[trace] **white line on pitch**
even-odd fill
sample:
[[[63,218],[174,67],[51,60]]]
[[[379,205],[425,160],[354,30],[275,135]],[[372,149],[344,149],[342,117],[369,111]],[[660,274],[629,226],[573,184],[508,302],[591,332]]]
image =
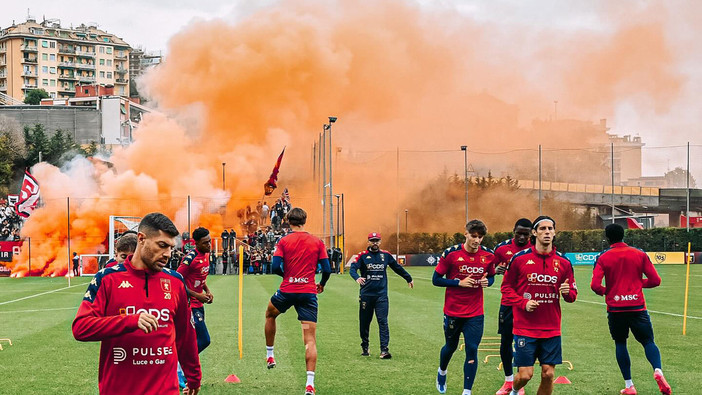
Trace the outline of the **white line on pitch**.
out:
[[[54,311],[65,310],[75,310],[78,308],[76,307],[67,307],[63,308],[44,309],[24,310],[4,311],[0,311],[0,314],[5,313],[23,313],[44,312]]]
[[[0,305],[3,305],[28,299],[44,295],[60,291],[74,287],[79,286],[84,286],[87,284],[85,283],[80,283],[82,284],[77,284],[61,288],[54,290],[43,292],[41,293],[28,296],[13,300],[2,302],[0,302]]]

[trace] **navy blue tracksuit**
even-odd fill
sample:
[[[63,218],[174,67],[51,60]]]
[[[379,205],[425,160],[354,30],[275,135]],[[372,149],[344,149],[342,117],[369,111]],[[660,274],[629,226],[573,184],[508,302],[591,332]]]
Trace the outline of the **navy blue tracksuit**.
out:
[[[359,307],[359,314],[361,345],[362,349],[367,349],[369,345],[368,339],[370,326],[374,313],[377,317],[379,329],[381,351],[388,351],[389,335],[388,323],[387,319],[389,306],[387,292],[387,275],[386,270],[388,266],[396,273],[404,278],[408,283],[412,281],[412,277],[403,267],[398,264],[393,256],[388,251],[380,250],[378,252],[364,251],[359,254],[351,265],[349,273],[354,280],[361,277],[365,278],[365,284],[360,288]]]

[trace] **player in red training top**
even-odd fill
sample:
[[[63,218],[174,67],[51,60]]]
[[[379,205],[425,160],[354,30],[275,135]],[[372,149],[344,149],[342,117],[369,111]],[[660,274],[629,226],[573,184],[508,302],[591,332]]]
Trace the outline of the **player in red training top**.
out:
[[[502,285],[503,303],[513,306],[513,332],[516,345],[514,363],[519,368],[510,395],[518,395],[518,391],[526,385],[533,375],[535,359],[541,363],[541,381],[538,391],[538,395],[550,395],[553,391],[553,381],[555,365],[562,363],[561,338],[561,318],[560,297],[570,304],[576,300],[577,290],[571,263],[564,255],[556,251],[553,244],[555,236],[555,221],[547,216],[540,216],[533,222],[531,242],[534,246],[515,255],[508,267]]]
[[[210,304],[213,300],[213,296],[205,282],[209,273],[210,265],[211,238],[209,230],[199,227],[192,232],[192,239],[195,243],[195,249],[189,251],[182,261],[177,270],[183,277],[186,285],[188,295],[190,299],[190,304],[196,332],[198,351],[199,354],[210,345],[210,336],[205,321],[204,303]],[[185,377],[180,366],[178,370],[179,383],[181,387],[185,387]]]
[[[484,326],[483,288],[493,285],[495,272],[494,267],[496,258],[492,250],[480,245],[487,231],[487,227],[481,220],[472,220],[466,224],[465,236],[466,240],[464,244],[452,246],[444,251],[434,272],[432,282],[435,286],[446,287],[444,307],[444,331],[446,343],[441,350],[436,386],[439,393],[446,393],[446,375],[449,362],[458,345],[461,333],[464,335],[466,356],[464,364],[464,395],[470,395],[477,371],[477,350],[481,340]]]
[[[330,265],[324,242],[304,231],[307,215],[302,208],[293,208],[286,216],[292,232],[278,241],[272,262],[272,270],[283,277],[280,287],[271,298],[266,311],[265,331],[267,355],[267,365],[269,369],[275,367],[276,363],[274,357],[274,344],[276,329],[276,317],[294,306],[302,326],[307,375],[305,395],[315,395],[314,379],[317,358],[316,339],[316,328],[318,304],[316,294],[324,292],[324,287],[331,274]],[[315,284],[315,273],[318,263],[322,268],[322,276],[319,284]]]
[[[137,236],[136,232],[132,231],[127,231],[118,238],[115,243],[115,257],[111,259],[107,262],[105,267],[111,267],[122,263],[126,260],[128,256],[133,254],[136,248],[137,244]]]
[[[200,388],[201,372],[197,350],[195,329],[193,328],[185,285],[181,275],[165,267],[176,244],[175,239],[179,231],[166,216],[160,213],[150,213],[143,218],[138,229],[138,243],[134,254],[122,264],[101,270],[90,283],[72,326],[74,337],[80,341],[101,341],[98,382],[100,394],[165,394],[178,395],[179,391],[176,375],[176,367],[178,360],[185,370],[190,394],[197,394]]]
[[[508,395],[511,391],[514,378],[513,373],[513,324],[512,307],[508,306],[501,302],[498,320],[498,333],[501,337],[500,348],[500,355],[505,376],[505,381],[503,385],[496,393],[496,395]],[[504,241],[495,247],[495,254],[497,258],[496,274],[504,274],[508,264],[516,253],[532,247],[530,240],[532,224],[530,220],[525,218],[520,218],[515,224],[513,230],[513,238]],[[524,395],[524,389],[521,388],[519,394]]]
[[[646,253],[623,242],[624,230],[620,225],[610,224],[605,229],[605,234],[610,243],[610,248],[599,255],[595,263],[591,285],[591,289],[598,295],[605,295],[610,333],[615,343],[615,351],[616,359],[625,382],[625,388],[619,392],[623,394],[633,395],[637,393],[632,380],[630,359],[627,347],[627,340],[630,330],[638,342],[643,345],[646,357],[654,370],[654,377],[662,394],[671,394],[671,388],[662,373],[662,365],[660,352],[654,341],[653,329],[646,306],[642,288],[653,288],[660,285],[661,279]],[[606,286],[601,285],[604,277]]]

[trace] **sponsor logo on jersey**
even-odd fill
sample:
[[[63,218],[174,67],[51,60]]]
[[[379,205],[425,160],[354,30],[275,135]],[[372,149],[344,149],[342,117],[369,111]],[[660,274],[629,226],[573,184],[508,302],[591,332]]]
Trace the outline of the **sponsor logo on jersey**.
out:
[[[140,314],[145,313],[155,316],[158,321],[168,322],[170,318],[170,312],[167,308],[161,309],[156,309],[152,308],[146,309],[142,308],[138,308],[135,306],[129,306],[119,309],[120,315],[127,316]]]
[[[638,301],[638,295],[636,294],[631,294],[629,295],[615,295],[613,299],[616,301]]]
[[[160,281],[160,283],[162,291],[167,292],[171,292],[172,288],[171,289],[171,284],[170,279],[166,278],[161,278]]]
[[[290,277],[288,281],[290,282],[288,283],[296,283],[307,284],[309,283],[309,279],[307,278],[294,277]]]
[[[536,263],[533,261],[533,260],[529,259],[526,263],[526,265],[532,265]]]
[[[368,270],[382,270],[386,267],[385,266],[384,264],[376,264],[370,263],[366,265],[366,266]]]
[[[551,283],[554,284],[558,281],[558,277],[556,276],[546,274],[530,273],[526,275],[529,282],[547,283]]]
[[[119,288],[133,288],[132,284],[129,281],[125,280],[124,279],[118,287]]]
[[[459,267],[459,271],[460,273],[469,274],[480,274],[484,273],[485,269],[482,267],[475,267],[466,265],[462,265],[460,266]]]
[[[114,347],[113,350],[113,358],[114,364],[118,364],[120,362],[124,361],[126,358],[126,351],[124,348],[118,347]]]
[[[523,295],[524,298],[528,300],[530,300],[532,297],[533,296],[529,293],[527,292],[526,291]]]

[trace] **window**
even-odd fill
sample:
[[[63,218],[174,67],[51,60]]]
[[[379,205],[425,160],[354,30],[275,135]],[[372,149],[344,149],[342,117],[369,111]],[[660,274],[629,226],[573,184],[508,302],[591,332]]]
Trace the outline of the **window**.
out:
[[[56,61],[56,55],[54,54],[50,54],[49,58],[50,58],[51,61]]]
[[[101,46],[99,48],[99,53],[105,53],[105,47]]]
[[[51,79],[50,81],[50,85],[51,87],[55,87],[56,85],[56,81],[55,79]]]
[[[42,60],[47,61],[48,59],[48,54],[44,53],[42,55]]]
[[[42,79],[42,85],[44,86],[48,86],[49,82],[48,83],[48,79]]]
[[[44,40],[42,40],[42,47],[44,48],[48,48],[48,41]]]
[[[56,97],[56,93],[54,92],[50,92],[49,94],[52,99],[55,99]]]
[[[52,41],[51,43],[50,41],[50,48],[56,48],[56,42]]]
[[[107,72],[107,77],[108,79],[112,79],[112,72]]]
[[[101,71],[99,72],[100,78],[105,78],[105,73],[104,71]]]
[[[48,66],[42,66],[42,73],[48,73]]]
[[[105,59],[99,59],[99,64],[101,65],[105,65]]]
[[[50,67],[49,71],[51,75],[52,74],[56,74],[56,67]]]
[[[88,95],[89,93],[89,89],[84,89],[84,94]]]
[[[109,38],[108,37],[104,37],[103,40],[105,42],[109,42]]]
[[[108,47],[106,48],[107,54],[111,54],[113,53],[112,49],[113,51],[112,47]]]
[[[113,60],[109,59],[107,61],[107,66],[112,66],[112,61]]]

